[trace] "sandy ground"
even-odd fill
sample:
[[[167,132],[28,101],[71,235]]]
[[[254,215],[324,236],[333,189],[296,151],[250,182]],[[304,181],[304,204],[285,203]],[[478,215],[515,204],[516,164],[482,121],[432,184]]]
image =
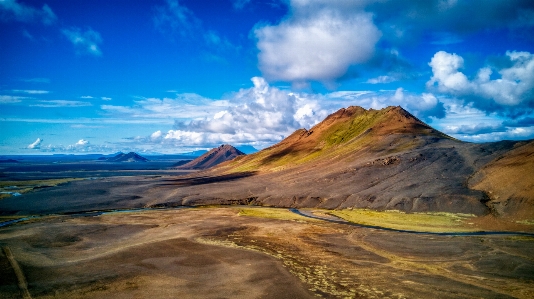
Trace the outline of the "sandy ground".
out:
[[[28,290],[32,298],[338,298],[534,298],[534,238],[502,236],[462,237],[419,235],[381,231],[313,220],[305,218],[294,220],[241,216],[238,207],[223,208],[205,208],[119,213],[88,217],[56,216],[45,217],[31,223],[19,224],[0,229],[0,246],[9,249],[25,276]],[[21,298],[17,277],[4,250],[0,255],[0,298]]]

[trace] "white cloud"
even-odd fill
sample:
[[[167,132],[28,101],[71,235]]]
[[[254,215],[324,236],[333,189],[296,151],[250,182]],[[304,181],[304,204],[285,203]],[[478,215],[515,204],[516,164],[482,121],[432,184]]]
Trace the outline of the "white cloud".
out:
[[[86,99],[92,99],[95,97],[91,96],[82,96],[79,98]]]
[[[494,131],[488,130],[487,132],[477,133],[473,134],[472,132],[463,132],[456,134],[451,134],[452,136],[461,140],[472,142],[494,142],[504,140],[526,140],[534,138],[534,127],[518,127],[516,128],[506,128],[504,131],[499,129]]]
[[[186,7],[182,5],[176,0],[167,0],[165,5],[155,7],[154,23],[157,28],[164,33],[171,35],[177,33],[183,37],[192,37],[196,31],[200,28],[201,24],[200,20],[193,14],[193,12]]]
[[[299,84],[304,82],[315,81],[330,83],[345,75],[349,66],[366,62],[374,55],[375,45],[381,36],[381,32],[374,26],[372,14],[363,11],[360,3],[348,1],[290,1],[291,15],[276,26],[269,25],[256,28],[254,32],[257,40],[259,67],[265,77],[270,80],[276,80],[287,81]]]
[[[489,67],[481,68],[474,79],[470,80],[465,74],[460,71],[463,67],[464,62],[463,58],[456,54],[452,54],[442,51],[438,51],[434,56],[429,64],[432,68],[433,75],[427,83],[427,88],[435,88],[440,92],[456,96],[468,102],[473,102],[476,106],[488,111],[495,111],[496,107],[505,108],[505,111],[515,110],[519,110],[527,108],[534,109],[534,55],[528,52],[522,52],[508,51],[506,54],[510,66],[501,68],[496,71],[501,77],[496,79],[491,79],[494,70]]]
[[[32,78],[28,79],[23,79],[21,80],[25,82],[40,83],[47,83],[47,84],[51,82],[52,81],[48,78]]]
[[[50,7],[46,4],[44,4],[42,8],[42,19],[43,23],[49,25],[55,23],[55,22],[57,19],[57,17]]]
[[[492,142],[506,139],[510,140],[525,139],[530,139],[534,138],[534,119],[524,118],[517,121],[511,121],[494,113],[487,113],[473,106],[473,103],[465,104],[460,100],[453,98],[441,98],[445,108],[445,117],[432,123],[435,128],[458,139],[471,142]]]
[[[32,104],[29,106],[38,107],[44,107],[48,108],[55,107],[78,107],[91,106],[93,105],[89,102],[78,101],[60,100],[40,100],[42,101],[38,101],[36,104]]]
[[[7,104],[18,103],[27,97],[14,96],[8,95],[0,95],[0,104]]]
[[[51,91],[43,90],[11,90],[15,93],[19,93],[34,94],[49,94],[50,92]]]
[[[93,145],[88,140],[81,139],[74,144],[68,145],[67,146],[61,145],[54,145],[50,144],[46,146],[41,146],[40,149],[43,152],[52,152],[63,153],[67,152],[72,153],[107,153],[116,152],[117,150],[116,148],[105,144],[101,145]]]
[[[439,118],[445,117],[443,104],[432,93],[424,93],[420,94],[407,92],[402,88],[399,88],[394,91],[366,92],[354,92],[346,91],[334,92],[327,95],[329,99],[345,100],[345,104],[357,105],[366,108],[381,109],[390,106],[401,106],[416,116],[430,122],[430,117]]]
[[[371,78],[366,81],[366,83],[375,84],[390,83],[396,81],[397,81],[397,79],[391,76],[385,75],[383,76],[379,76],[375,78]]]
[[[71,128],[84,129],[91,129],[102,128],[105,126],[97,125],[91,125],[79,124],[75,124],[70,126]]]
[[[249,0],[233,0],[233,7],[238,10],[241,9],[243,9],[245,5],[246,5],[251,1]]]
[[[177,121],[174,129],[166,132],[156,131],[150,136],[139,141],[158,143],[170,146],[214,146],[221,143],[244,144],[253,144],[260,148],[279,141],[297,129],[305,127],[309,128],[327,116],[328,111],[321,108],[315,96],[304,94],[297,94],[281,90],[275,87],[269,86],[263,78],[255,77],[251,79],[255,87],[241,90],[229,96],[228,100],[223,100],[224,105],[220,105],[204,118],[187,121]],[[163,107],[157,110],[163,112],[167,110]],[[163,103],[159,102],[155,104],[161,105]],[[212,105],[211,109],[217,107]]]
[[[320,107],[318,102],[305,95],[301,95],[281,90],[275,87],[269,86],[263,78],[257,77],[252,78],[254,87],[247,89],[243,89],[233,95],[229,101],[231,105],[225,109],[220,111],[212,117],[200,120],[194,120],[187,124],[186,128],[193,131],[201,131],[206,132],[236,134],[241,133],[268,134],[284,135],[291,133],[296,129],[303,127],[310,127],[327,116],[327,112]]]
[[[101,99],[105,101],[109,101],[113,99],[109,97],[101,97]]]
[[[175,99],[167,98],[160,99],[156,98],[145,98],[141,100],[134,101],[134,106],[101,105],[101,109],[111,114],[123,117],[140,118],[159,118],[182,119],[201,118],[209,116],[228,106],[228,101],[222,100],[215,101],[192,93],[187,93],[183,94],[178,94]]]
[[[84,31],[77,27],[73,27],[68,29],[63,29],[62,32],[71,42],[75,47],[78,54],[89,54],[101,57],[102,53],[98,45],[102,43],[102,39],[99,33],[91,29],[90,28]]]
[[[39,138],[37,138],[36,141],[27,146],[28,149],[40,149],[40,146],[43,140]]]
[[[40,9],[21,3],[16,0],[2,0],[0,3],[0,18],[7,20],[14,19],[21,22],[32,22],[36,20],[40,20],[44,25],[50,25],[56,22],[57,18],[51,8],[46,4]]]
[[[157,141],[161,139],[163,135],[163,133],[159,130],[151,134],[150,139],[153,141]]]
[[[74,145],[77,146],[85,146],[89,144],[89,141],[82,139],[81,139]]]

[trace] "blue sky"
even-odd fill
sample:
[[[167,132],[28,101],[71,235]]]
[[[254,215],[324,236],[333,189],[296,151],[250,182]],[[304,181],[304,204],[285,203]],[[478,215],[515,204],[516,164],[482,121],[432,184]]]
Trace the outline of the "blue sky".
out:
[[[111,153],[119,151],[135,151],[145,153],[176,153],[213,147],[225,143],[254,146],[259,149],[274,144],[298,128],[309,128],[337,109],[353,105],[377,109],[398,104],[438,129],[461,140],[473,142],[532,139],[534,134],[534,1],[438,0],[419,1],[399,0],[302,0],[134,1],[0,0],[0,154],[91,153]]]

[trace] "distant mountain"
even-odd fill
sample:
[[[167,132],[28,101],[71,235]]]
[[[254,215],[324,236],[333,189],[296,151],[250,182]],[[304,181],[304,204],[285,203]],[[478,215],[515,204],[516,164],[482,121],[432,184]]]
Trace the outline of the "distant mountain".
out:
[[[234,147],[230,145],[226,144],[213,149],[201,156],[187,163],[180,166],[176,167],[176,169],[206,169],[212,167],[221,163],[227,161],[231,160],[239,156],[245,155],[244,153]]]
[[[134,152],[130,152],[126,154],[125,154],[121,152],[115,156],[110,158],[106,159],[107,162],[146,162],[149,160]]]

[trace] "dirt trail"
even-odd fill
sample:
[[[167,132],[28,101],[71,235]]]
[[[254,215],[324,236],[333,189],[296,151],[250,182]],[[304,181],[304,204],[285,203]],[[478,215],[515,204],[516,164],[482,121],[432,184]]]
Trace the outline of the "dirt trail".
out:
[[[8,260],[14,271],[18,281],[18,285],[21,291],[23,299],[30,299],[32,298],[28,290],[27,286],[27,282],[23,273],[19,265],[15,259],[9,247],[6,246],[2,248]]]

